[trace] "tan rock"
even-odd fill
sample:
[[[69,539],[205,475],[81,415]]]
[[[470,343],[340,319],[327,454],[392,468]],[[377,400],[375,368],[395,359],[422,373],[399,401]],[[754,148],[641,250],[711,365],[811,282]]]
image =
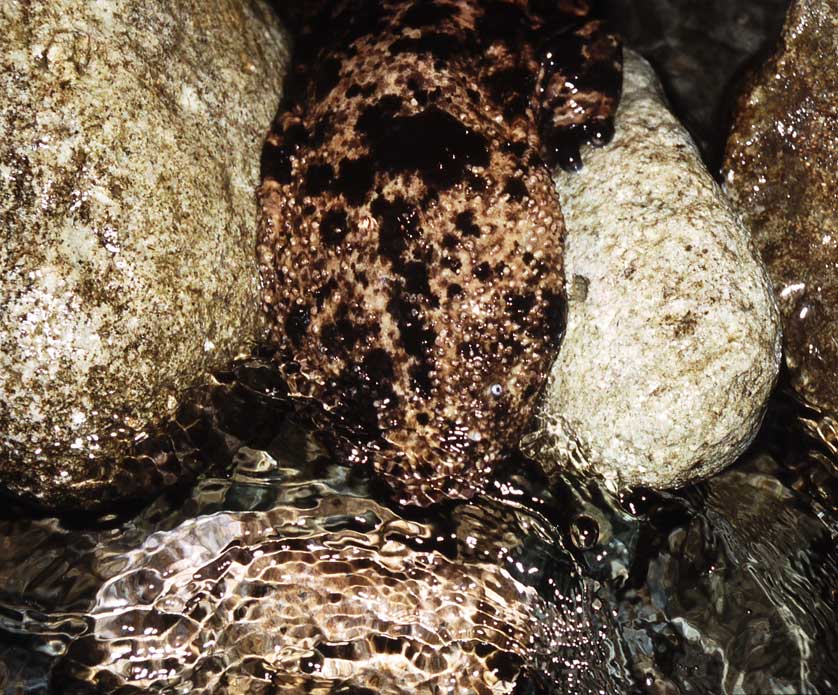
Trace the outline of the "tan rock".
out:
[[[584,152],[585,167],[578,175],[558,174],[557,183],[567,227],[566,275],[569,283],[568,329],[559,356],[552,369],[540,415],[543,427],[535,455],[549,467],[571,461],[620,485],[642,485],[660,488],[679,486],[724,468],[746,448],[757,430],[778,369],[780,345],[778,313],[764,268],[757,258],[748,233],[703,164],[689,135],[667,108],[654,72],[642,58],[627,50],[623,98],[617,115],[615,139],[609,146]]]
[[[795,389],[814,406],[838,414],[838,158],[838,0],[796,0],[791,4],[777,51],[752,78],[738,101],[738,110],[727,147],[724,167],[726,192],[739,204],[772,277],[785,323],[786,360]]]
[[[262,138],[276,109],[287,55],[286,42],[275,18],[260,0],[178,0],[165,4],[123,0],[7,0],[0,5],[0,254],[0,483],[49,505],[96,502],[120,468],[112,462],[174,410],[185,389],[201,381],[254,338],[259,330],[258,274],[255,259],[255,189]]]

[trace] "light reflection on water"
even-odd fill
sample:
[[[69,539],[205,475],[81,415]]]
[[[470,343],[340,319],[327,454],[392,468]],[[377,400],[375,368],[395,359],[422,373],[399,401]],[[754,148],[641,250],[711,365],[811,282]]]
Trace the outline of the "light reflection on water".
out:
[[[835,446],[818,442],[830,426],[782,393],[776,397],[759,441],[733,469],[676,494],[635,493],[617,500],[595,484],[567,477],[549,487],[522,457],[506,462],[491,493],[475,503],[445,505],[427,512],[400,510],[366,473],[334,465],[312,435],[290,417],[266,366],[255,361],[239,365],[235,380],[219,385],[191,424],[185,446],[207,460],[211,469],[194,489],[162,497],[134,518],[93,529],[55,520],[4,522],[0,535],[0,669],[7,694],[46,692],[47,671],[54,666],[53,692],[168,693],[303,692],[306,686],[316,693],[509,692],[516,681],[518,693],[822,693],[838,689],[836,606],[838,568]]]
[[[224,439],[228,456],[184,498],[163,497],[133,519],[109,530],[73,530],[53,519],[7,524],[0,570],[2,625],[9,634],[4,662],[35,690],[44,687],[46,662],[55,661],[51,679],[53,692],[159,692],[184,693],[302,692],[374,692],[503,693],[519,684],[519,691],[609,693],[627,683],[613,624],[616,613],[604,597],[595,600],[596,583],[582,574],[551,523],[535,511],[493,495],[474,503],[444,505],[431,511],[399,510],[364,472],[335,465],[308,432],[285,415],[284,404],[269,396],[254,399],[253,388],[269,369],[256,364],[239,368],[239,383],[218,386],[214,407],[204,414],[218,436],[204,437],[213,444]],[[252,422],[267,422],[273,436],[263,450],[249,447],[254,437],[265,441],[265,433],[252,432]],[[248,418],[243,410],[275,408],[276,418]],[[526,481],[509,481],[498,488],[526,490]],[[39,651],[29,664],[15,664],[32,647]]]

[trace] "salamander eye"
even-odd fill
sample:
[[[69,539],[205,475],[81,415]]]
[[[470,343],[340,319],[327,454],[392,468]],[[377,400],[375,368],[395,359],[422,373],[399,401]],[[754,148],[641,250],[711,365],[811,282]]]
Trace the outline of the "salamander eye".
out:
[[[489,390],[492,396],[496,397],[496,398],[501,396],[503,392],[503,388],[500,384],[496,383],[491,385]]]

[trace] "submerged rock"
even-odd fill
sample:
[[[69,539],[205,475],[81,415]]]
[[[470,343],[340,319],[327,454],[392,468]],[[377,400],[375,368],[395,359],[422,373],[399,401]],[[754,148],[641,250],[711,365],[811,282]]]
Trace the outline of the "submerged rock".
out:
[[[838,55],[838,2],[834,0],[800,0],[792,3],[777,51],[753,77],[742,95],[727,148],[724,169],[726,190],[741,208],[773,280],[785,323],[786,360],[794,388],[811,404],[834,413],[838,411],[838,206],[836,202],[838,162],[838,73],[834,64]]]
[[[732,468],[698,486],[656,502],[646,511],[650,522],[637,549],[638,557],[631,580],[621,590],[619,621],[633,665],[654,678],[657,693],[691,692],[714,693],[834,693],[838,687],[838,667],[833,656],[838,643],[835,578],[838,567],[838,547],[835,542],[837,516],[808,497],[804,482],[785,461],[778,461],[761,443]],[[813,465],[797,460],[803,470]]]
[[[255,253],[255,189],[262,138],[275,110],[287,55],[286,43],[273,15],[258,0],[154,3],[133,0],[11,2],[0,6],[0,31],[4,44],[0,65],[0,477],[6,488],[52,506],[100,503],[106,485],[121,473],[129,489],[135,476],[115,463],[159,420],[173,413],[185,389],[204,379],[258,334],[259,288]]]
[[[623,94],[614,141],[607,147],[585,153],[585,168],[576,175],[559,174],[557,183],[568,230],[566,264],[569,292],[568,328],[558,360],[554,363],[541,410],[542,434],[536,454],[547,466],[569,459],[621,484],[660,487],[679,486],[724,468],[742,452],[754,436],[777,373],[780,347],[779,318],[765,271],[756,257],[748,233],[703,165],[688,134],[667,109],[651,67],[637,55],[627,51]]]

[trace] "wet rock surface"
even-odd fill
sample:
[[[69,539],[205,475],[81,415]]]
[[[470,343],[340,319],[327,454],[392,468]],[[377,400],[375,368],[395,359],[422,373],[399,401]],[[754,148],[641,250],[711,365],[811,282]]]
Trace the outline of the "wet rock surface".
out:
[[[742,452],[756,433],[779,366],[779,319],[766,274],[754,251],[747,232],[702,163],[688,134],[664,105],[654,73],[644,60],[627,50],[624,89],[614,141],[606,147],[585,153],[585,168],[577,174],[556,177],[567,228],[566,272],[569,288],[568,327],[559,356],[552,370],[540,414],[548,443],[538,456],[548,466],[571,461],[622,485],[644,485],[657,488],[680,486],[726,467]]]
[[[255,257],[255,189],[262,138],[276,107],[286,57],[286,43],[273,15],[258,2],[180,0],[153,7],[133,0],[30,2],[10,1],[0,6],[0,32],[4,42],[0,66],[0,443],[0,480],[8,490],[49,506],[84,506],[161,481],[160,461],[148,458],[125,467],[118,462],[129,451],[139,455],[151,427],[173,414],[186,389],[199,382],[257,336],[259,316],[258,275]]]
[[[838,413],[838,204],[835,199],[838,188],[838,73],[834,64],[838,50],[838,4],[833,0],[793,1],[776,52],[753,77],[740,97],[736,119],[727,145],[724,169],[726,190],[741,209],[773,279],[785,322],[785,356],[795,389],[812,405]]]

